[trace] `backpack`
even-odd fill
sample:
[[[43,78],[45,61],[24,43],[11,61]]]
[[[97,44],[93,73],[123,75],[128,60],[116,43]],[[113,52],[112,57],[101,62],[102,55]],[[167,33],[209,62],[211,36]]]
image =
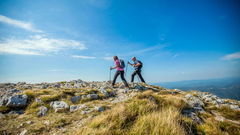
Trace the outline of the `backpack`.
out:
[[[141,65],[136,68],[141,69],[143,67],[143,63],[141,61],[137,60]]]
[[[125,68],[125,65],[124,60],[120,59],[119,62],[121,68]]]

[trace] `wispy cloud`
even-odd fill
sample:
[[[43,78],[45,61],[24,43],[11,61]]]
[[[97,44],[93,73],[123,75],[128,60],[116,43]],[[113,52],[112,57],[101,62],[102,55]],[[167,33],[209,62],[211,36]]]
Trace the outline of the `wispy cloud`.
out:
[[[18,27],[29,31],[41,33],[44,32],[40,30],[33,27],[33,26],[30,22],[26,22],[18,20],[12,19],[8,17],[1,15],[0,16],[0,22],[6,23],[7,24],[12,25],[16,27]]]
[[[236,52],[231,54],[226,55],[223,57],[221,58],[224,60],[235,60],[240,59],[240,52]]]
[[[55,54],[61,51],[63,51],[69,49],[73,49],[82,50],[87,49],[85,45],[82,43],[78,41],[73,40],[61,39],[49,38],[45,37],[42,35],[36,35],[34,36],[30,36],[30,38],[21,40],[12,38],[4,40],[5,41],[0,41],[0,53],[18,54],[21,55],[44,55],[50,53],[55,53]]]
[[[73,58],[86,59],[96,59],[96,57],[90,56],[76,55],[72,55]]]
[[[57,69],[51,69],[47,71],[52,72],[61,72],[65,70]]]
[[[122,55],[127,56],[132,56],[145,53],[148,52],[149,52],[160,49],[164,48],[168,45],[166,44],[159,44],[161,45],[157,45],[150,47],[146,48],[134,51],[133,51]]]
[[[112,58],[114,57],[104,57],[101,59],[109,61],[114,59]]]

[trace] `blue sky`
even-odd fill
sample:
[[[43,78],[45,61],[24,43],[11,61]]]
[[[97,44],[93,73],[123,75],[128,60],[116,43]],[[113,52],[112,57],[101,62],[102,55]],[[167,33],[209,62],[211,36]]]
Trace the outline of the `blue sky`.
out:
[[[35,82],[49,81],[51,82],[64,80],[81,79],[89,81],[101,81],[109,79],[109,66],[113,65],[112,56],[117,55],[126,61],[130,60],[132,56],[136,56],[144,63],[143,76],[147,82],[161,82],[185,80],[236,77],[240,77],[240,14],[239,16],[240,5],[238,0],[125,0],[81,0],[77,1],[63,0],[2,0],[0,3],[0,82],[16,82],[20,81]],[[127,80],[130,81],[130,73],[134,70],[128,66]]]

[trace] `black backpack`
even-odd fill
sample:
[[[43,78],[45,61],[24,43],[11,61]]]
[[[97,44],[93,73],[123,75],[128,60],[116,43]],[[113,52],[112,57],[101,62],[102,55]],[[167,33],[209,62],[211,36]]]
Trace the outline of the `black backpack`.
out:
[[[124,60],[120,59],[119,62],[121,68],[125,68],[125,65]]]
[[[138,62],[142,65],[138,66],[138,69],[141,69],[143,67],[143,63],[142,62],[138,60]]]

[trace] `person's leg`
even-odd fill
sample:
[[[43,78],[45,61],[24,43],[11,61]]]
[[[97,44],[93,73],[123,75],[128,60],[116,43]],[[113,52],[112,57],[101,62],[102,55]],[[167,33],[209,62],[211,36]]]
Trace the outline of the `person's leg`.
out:
[[[120,73],[121,72],[117,71],[116,72],[113,79],[112,86],[114,86],[117,78]]]
[[[134,82],[134,78],[137,73],[136,70],[132,73],[131,78],[131,79],[132,84]]]
[[[137,73],[141,81],[145,83],[145,81],[142,76],[141,74],[141,70],[138,70]]]
[[[124,76],[124,71],[120,71],[121,78],[126,88],[127,87],[128,87],[127,81],[126,80]]]

